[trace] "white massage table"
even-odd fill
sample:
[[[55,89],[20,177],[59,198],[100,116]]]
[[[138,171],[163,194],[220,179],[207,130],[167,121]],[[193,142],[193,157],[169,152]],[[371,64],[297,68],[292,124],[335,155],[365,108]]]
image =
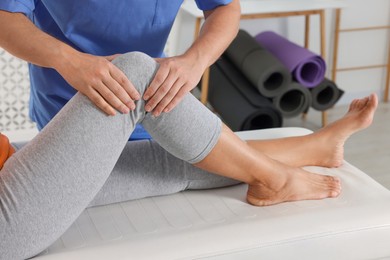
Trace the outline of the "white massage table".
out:
[[[47,249],[37,260],[82,259],[106,260],[111,259],[263,259],[375,259],[390,258],[390,192],[361,171],[346,162],[338,169],[329,169],[317,167],[306,167],[309,171],[340,176],[343,184],[343,192],[338,198],[313,201],[290,202],[268,207],[253,207],[245,202],[246,188],[244,184],[226,188],[198,191],[189,191],[167,196],[149,198],[87,209],[60,239]],[[243,139],[273,138],[307,134],[311,131],[301,128],[279,128],[238,133]]]

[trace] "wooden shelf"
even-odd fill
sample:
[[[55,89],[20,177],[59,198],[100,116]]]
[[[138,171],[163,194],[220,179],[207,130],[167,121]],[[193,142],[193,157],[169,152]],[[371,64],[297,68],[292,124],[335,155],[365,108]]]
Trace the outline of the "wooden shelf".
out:
[[[390,30],[390,25],[377,26],[365,27],[349,28],[341,29],[340,27],[341,13],[341,9],[336,9],[336,19],[334,45],[333,59],[332,74],[332,80],[334,81],[336,80],[337,72],[343,72],[347,71],[360,70],[380,68],[387,68],[386,75],[386,79],[384,95],[384,103],[389,101],[390,76],[390,40],[388,43],[388,57],[387,64],[370,65],[366,66],[360,66],[344,68],[337,68],[338,63],[339,41],[339,37],[340,33],[348,33],[364,31],[375,30]]]

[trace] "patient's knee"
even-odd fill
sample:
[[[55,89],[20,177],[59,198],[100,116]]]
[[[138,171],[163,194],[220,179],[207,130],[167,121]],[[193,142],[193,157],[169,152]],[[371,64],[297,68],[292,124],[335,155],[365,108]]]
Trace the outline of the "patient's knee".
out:
[[[117,66],[127,77],[141,95],[142,96],[148,86],[153,78],[158,67],[158,63],[152,58],[146,54],[139,52],[130,52],[119,56],[113,60],[113,64]]]

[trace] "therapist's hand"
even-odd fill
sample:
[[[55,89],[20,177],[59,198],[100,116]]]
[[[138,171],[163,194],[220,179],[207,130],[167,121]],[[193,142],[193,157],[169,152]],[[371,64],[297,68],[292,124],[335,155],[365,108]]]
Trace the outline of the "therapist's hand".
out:
[[[115,66],[111,62],[117,55],[103,57],[82,53],[80,53],[75,56],[71,63],[68,63],[61,67],[58,71],[71,86],[88,97],[95,105],[108,115],[115,115],[117,110],[123,113],[127,113],[135,108],[134,100],[140,99],[140,95],[132,84],[120,69]]]
[[[149,87],[145,92],[143,98],[147,100],[145,108],[147,112],[152,112],[153,116],[157,116],[164,112],[169,112],[182,100],[184,96],[198,84],[205,69],[205,65],[202,65],[197,59],[182,55],[168,58],[159,58],[155,60],[161,65],[156,73],[156,74]]]

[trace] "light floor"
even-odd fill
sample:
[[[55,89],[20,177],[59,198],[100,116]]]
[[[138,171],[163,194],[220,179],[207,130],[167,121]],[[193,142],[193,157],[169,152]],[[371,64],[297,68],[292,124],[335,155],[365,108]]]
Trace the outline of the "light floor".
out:
[[[369,175],[390,190],[390,103],[385,103],[381,102],[376,113],[373,124],[368,128],[352,136],[345,145],[345,159],[350,163]],[[321,124],[321,113],[310,109],[306,120],[302,120],[301,118],[286,119],[283,126],[296,126],[305,127],[312,130],[316,130],[320,128]],[[348,108],[347,106],[339,106],[328,111],[328,118],[329,122],[334,121],[343,116],[346,112]]]

